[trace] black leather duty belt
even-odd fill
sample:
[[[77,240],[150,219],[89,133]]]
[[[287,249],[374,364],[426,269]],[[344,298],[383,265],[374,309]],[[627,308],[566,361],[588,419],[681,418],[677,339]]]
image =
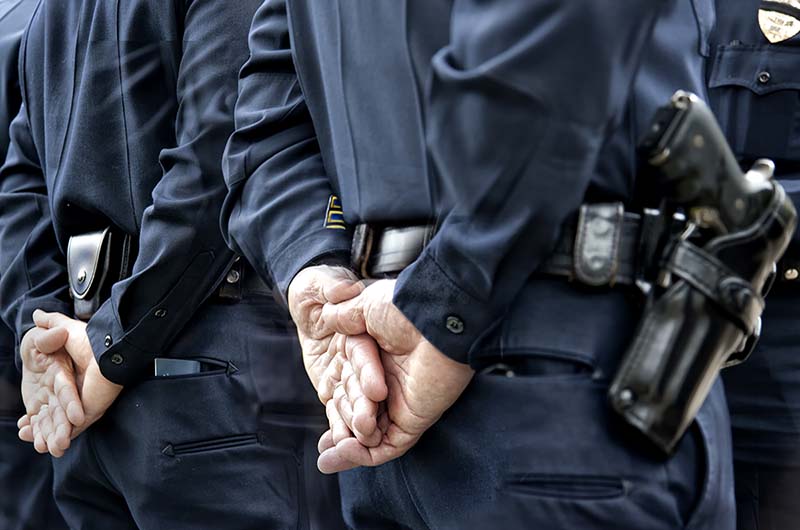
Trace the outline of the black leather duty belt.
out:
[[[577,220],[566,224],[553,253],[537,270],[538,274],[560,276],[592,286],[639,285],[643,278],[651,276],[657,265],[660,237],[664,230],[664,221],[657,211],[648,210],[642,215],[625,212],[622,203],[582,205]],[[351,255],[352,266],[365,278],[378,278],[395,276],[416,259],[435,234],[436,227],[432,225],[397,227],[377,227],[363,224],[356,227]],[[682,218],[669,220],[673,231],[683,227]]]

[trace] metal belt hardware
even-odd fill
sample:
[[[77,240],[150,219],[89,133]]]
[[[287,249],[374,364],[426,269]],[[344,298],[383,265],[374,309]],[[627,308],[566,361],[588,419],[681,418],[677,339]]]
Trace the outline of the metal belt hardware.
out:
[[[274,296],[275,294],[270,284],[264,281],[246,261],[237,256],[215,294],[218,299],[223,301],[236,302],[240,301],[247,295]]]
[[[435,233],[436,229],[435,225],[414,225],[402,227],[360,224],[355,227],[353,242],[351,250],[351,265],[364,279],[389,277],[397,274],[416,260],[430,241]]]

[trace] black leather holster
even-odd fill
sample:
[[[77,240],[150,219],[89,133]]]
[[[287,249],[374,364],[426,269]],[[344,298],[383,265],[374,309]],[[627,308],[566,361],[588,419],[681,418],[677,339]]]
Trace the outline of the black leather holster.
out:
[[[713,238],[701,247],[694,244],[689,232],[670,247],[662,264],[661,286],[652,293],[633,340],[610,387],[609,395],[613,407],[666,453],[671,452],[698,412],[722,368],[741,362],[749,355],[758,338],[765,295],[774,274],[775,264],[787,247],[795,226],[796,214],[782,187],[774,181],[772,199],[758,220],[747,228]]]

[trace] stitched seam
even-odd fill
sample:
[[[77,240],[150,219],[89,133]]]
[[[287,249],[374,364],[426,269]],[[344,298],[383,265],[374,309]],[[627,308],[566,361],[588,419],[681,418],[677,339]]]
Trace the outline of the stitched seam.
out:
[[[122,59],[120,32],[120,0],[117,0],[116,7],[116,26],[118,70],[118,75],[120,99],[120,104],[122,112],[123,129],[123,133],[125,141],[125,164],[129,189],[129,198],[131,209],[131,214],[134,225],[139,232],[140,228],[136,215],[136,208],[134,200],[133,187],[130,165],[130,147],[125,99],[123,88]]]

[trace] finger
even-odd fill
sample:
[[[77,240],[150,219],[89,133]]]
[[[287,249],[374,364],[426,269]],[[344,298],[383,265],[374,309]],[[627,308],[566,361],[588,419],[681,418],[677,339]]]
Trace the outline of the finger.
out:
[[[37,452],[43,454],[47,453],[47,446],[43,435],[40,429],[40,415],[39,414],[32,416],[31,422],[34,438],[33,440],[34,448]]]
[[[378,423],[377,419],[378,411],[378,404],[364,396],[356,377],[353,376],[346,379],[344,386],[346,390],[348,400],[350,404],[352,419],[348,424],[356,438],[365,446],[372,447],[379,445],[383,434],[378,428]]]
[[[325,300],[334,304],[349,300],[359,295],[364,290],[364,284],[355,277],[352,272],[346,269],[337,269],[337,273],[340,277],[324,283],[322,287],[322,293]]]
[[[332,432],[329,428],[319,439],[317,448],[319,453],[321,453],[330,448],[336,446],[333,442]]]
[[[403,455],[406,451],[385,443],[380,444],[378,447],[366,447],[359,443],[354,439],[345,439],[336,444],[336,450],[340,459],[354,464],[360,466],[374,467],[390,461]]]
[[[317,393],[320,400],[323,404],[332,398],[335,387],[341,380],[341,372],[345,359],[345,355],[343,351],[345,336],[337,335],[331,342],[330,348],[334,352],[330,361],[318,381]]]
[[[51,437],[54,433],[55,429],[51,413],[51,406],[43,406],[40,412],[37,416],[38,420],[37,424],[39,433],[42,437],[46,445],[51,439]]]
[[[364,313],[364,300],[362,295],[357,297],[337,304],[327,303],[322,307],[321,316],[322,327],[326,333],[340,333],[346,335],[360,335],[366,333],[366,323]]]
[[[69,335],[67,330],[62,327],[55,327],[48,329],[44,329],[34,337],[34,345],[39,352],[47,354],[51,354],[59,351],[64,348]]]
[[[30,420],[30,416],[27,414],[25,414],[19,418],[17,422],[17,425],[18,429],[22,429],[23,427],[30,426],[31,422]]]
[[[56,375],[54,381],[54,391],[57,397],[59,403],[66,413],[66,418],[72,425],[79,426],[85,422],[85,414],[76,383],[73,374],[69,373],[65,370],[60,370]]]
[[[385,379],[385,374],[380,356],[380,351],[374,339],[367,334],[348,337],[345,344],[345,353],[352,366],[360,384],[363,394],[372,401],[379,402],[385,400],[388,394],[388,389]]]
[[[319,471],[325,474],[332,474],[358,467],[359,466],[343,458],[335,446],[322,452],[318,458],[317,464]]]
[[[352,430],[352,410],[343,384],[338,384],[334,392],[333,401],[335,407],[340,417],[351,432]]]
[[[332,399],[326,405],[326,413],[334,441],[334,443],[352,436],[352,434],[340,416]]]
[[[68,420],[64,410],[60,405],[55,407],[51,407],[51,415],[53,428],[46,441],[50,452],[54,457],[58,457],[63,456],[64,451],[69,448],[70,442],[69,436],[71,429],[71,425]]]
[[[34,442],[34,437],[32,428],[29,424],[19,429],[18,435],[19,439],[25,442],[31,443]]]
[[[70,444],[69,428],[63,424],[57,426],[55,433],[52,438],[54,438],[52,442],[48,441],[48,448],[52,457],[59,458],[64,455]]]

